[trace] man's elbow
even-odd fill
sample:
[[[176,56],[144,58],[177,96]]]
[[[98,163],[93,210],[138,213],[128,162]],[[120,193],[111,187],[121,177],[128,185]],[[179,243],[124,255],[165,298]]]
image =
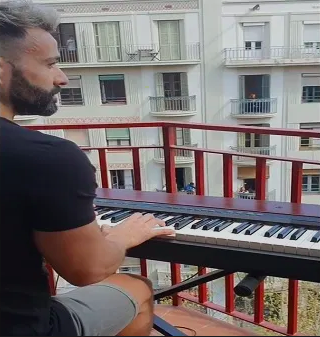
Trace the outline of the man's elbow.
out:
[[[92,268],[87,269],[85,268],[81,268],[83,269],[71,270],[64,276],[61,275],[66,281],[73,285],[78,287],[82,287],[98,283],[104,280],[108,277],[116,272],[116,270],[112,271],[108,271],[104,269]]]

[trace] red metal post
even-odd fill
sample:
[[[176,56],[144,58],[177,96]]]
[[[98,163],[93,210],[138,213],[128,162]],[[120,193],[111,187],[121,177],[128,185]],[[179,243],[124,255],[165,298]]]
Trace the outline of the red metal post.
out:
[[[205,173],[204,168],[204,153],[200,151],[195,151],[195,176],[196,194],[199,195],[204,195],[205,193],[205,187],[204,189],[205,182],[204,177]]]
[[[133,164],[134,180],[134,189],[136,190],[140,190],[142,189],[141,178],[140,159],[140,157],[139,148],[133,148],[132,151]]]
[[[267,170],[266,159],[262,158],[256,158],[256,193],[255,198],[258,200],[266,200],[266,172]],[[254,304],[254,322],[261,323],[264,319],[264,282],[261,282],[255,291]]]
[[[48,281],[51,295],[53,296],[56,295],[56,281],[55,281],[53,268],[47,262],[46,264],[46,268],[48,272]]]
[[[228,154],[223,154],[223,185],[224,197],[229,198],[233,198],[233,168],[232,155]],[[225,277],[225,305],[227,313],[231,313],[235,310],[234,291],[234,275],[232,274]]]
[[[287,334],[293,335],[297,333],[298,327],[298,305],[299,285],[297,280],[291,280],[290,278],[289,282],[288,305],[288,317]],[[302,184],[303,164],[300,162],[292,162],[291,187],[291,203],[301,203],[302,195]]]
[[[205,194],[204,181],[204,153],[200,151],[195,151],[195,176],[196,194],[199,195],[203,195]],[[199,298],[199,303],[203,303],[207,302],[207,286],[206,284],[202,284],[198,286]],[[207,271],[205,267],[200,267],[199,265],[198,270],[199,275],[204,275]]]
[[[166,193],[176,193],[177,191],[176,177],[175,166],[175,150],[171,147],[175,145],[176,135],[176,129],[173,127],[166,127],[168,126],[162,128],[163,136],[165,167],[166,189]],[[172,285],[176,284],[181,282],[181,268],[180,264],[170,263],[171,273],[171,281]],[[172,300],[173,298],[173,305],[177,306],[181,303],[181,299],[177,295],[173,295]]]
[[[266,198],[266,172],[267,168],[266,163],[266,159],[264,158],[257,158],[256,161],[256,181],[255,179],[256,189],[255,198],[258,200],[265,200]]]
[[[147,260],[145,259],[140,259],[140,265],[141,275],[145,277],[148,277],[147,264]]]
[[[171,147],[175,145],[176,133],[176,129],[173,127],[164,127],[162,128],[163,136],[163,144],[165,164],[166,191],[170,193],[176,193],[177,191],[176,177],[175,166],[175,151],[176,150]]]
[[[105,149],[98,149],[99,161],[100,166],[100,170],[102,186],[104,188],[108,188],[109,186],[108,179],[108,175],[107,162]]]

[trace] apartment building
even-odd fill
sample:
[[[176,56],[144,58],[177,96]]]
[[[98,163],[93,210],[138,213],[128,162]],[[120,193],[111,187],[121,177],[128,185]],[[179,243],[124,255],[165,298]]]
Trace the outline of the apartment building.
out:
[[[62,21],[56,35],[61,56],[59,65],[69,77],[69,85],[62,89],[59,112],[44,123],[76,123],[148,121],[164,120],[303,129],[320,129],[320,9],[317,1],[300,1],[264,0],[259,2],[248,0],[173,0],[167,3],[156,0],[148,0],[91,2],[67,0],[50,3],[46,0],[36,0],[46,5],[53,5],[61,14]],[[211,132],[204,133],[178,129],[176,140],[178,145],[196,146],[247,153],[320,160],[320,140],[260,135]],[[157,130],[140,130],[115,129],[111,130],[58,130],[51,133],[68,138],[83,146],[117,146],[162,144],[162,134]],[[143,190],[164,190],[164,157],[162,149],[141,151]],[[109,150],[108,155],[108,178],[113,188],[133,188],[132,159],[129,151]],[[266,196],[270,200],[287,201],[290,197],[290,167],[285,163],[268,160]],[[235,155],[233,175],[234,196],[241,198],[255,198],[255,160]],[[320,171],[315,167],[305,164],[303,175],[303,202],[320,203]],[[176,157],[177,184],[179,189],[194,179],[194,160],[192,151],[177,150]],[[206,194],[222,196],[222,165],[215,165],[218,156],[209,155],[206,159]],[[100,174],[97,155],[95,151],[85,151],[97,168],[97,178],[100,183]],[[35,120],[21,121],[21,123],[42,122],[36,115]]]
[[[28,120],[19,118],[20,123],[90,123],[101,122],[112,123],[167,120],[201,122],[200,48],[199,15],[198,2],[194,0],[173,1],[169,4],[158,1],[106,1],[88,2],[68,0],[54,2],[38,0],[38,3],[55,7],[61,15],[61,23],[55,36],[58,43],[60,54],[59,65],[69,78],[69,84],[61,90],[59,112],[50,118],[44,120],[36,116],[28,116]],[[56,130],[49,133],[69,139],[84,147],[97,146],[162,145],[162,133],[158,130],[146,130],[111,129],[107,130]],[[134,185],[132,156],[129,150],[109,150],[107,157],[109,182],[113,188],[132,189]],[[145,190],[162,190],[165,184],[164,171],[164,155],[162,149],[141,150],[142,183]],[[193,180],[193,168],[194,159],[192,151],[177,151],[177,187],[182,188]],[[187,130],[177,129],[176,145],[201,146],[202,138],[201,132],[192,134]],[[97,152],[87,150],[87,154],[97,169],[97,180],[101,183],[99,163]]]
[[[242,1],[238,0],[212,1],[200,1],[203,21],[202,59],[205,94],[203,113],[208,123],[272,127],[277,128],[310,129],[320,130],[320,9],[318,1]],[[320,161],[320,144],[318,139],[299,139],[295,137],[256,136],[249,134],[215,133],[206,137],[204,141],[206,146],[246,153],[271,155],[301,158]],[[267,161],[267,175],[268,179],[266,195],[269,200],[290,201],[291,180],[290,182],[291,168],[288,164],[275,161]],[[243,198],[255,198],[255,162],[246,157],[234,157],[233,181],[235,196]],[[320,204],[320,170],[314,166],[305,164],[303,172],[303,202]],[[208,157],[207,175],[213,177],[207,182],[209,194],[222,195],[221,173],[222,165],[213,165],[216,158]],[[238,193],[243,186],[246,192]],[[223,86],[217,79],[223,78]]]

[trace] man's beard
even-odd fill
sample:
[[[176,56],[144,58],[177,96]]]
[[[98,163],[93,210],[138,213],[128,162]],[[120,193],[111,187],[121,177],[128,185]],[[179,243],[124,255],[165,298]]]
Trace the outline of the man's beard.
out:
[[[55,87],[49,92],[31,84],[25,78],[20,70],[13,66],[11,81],[8,93],[0,92],[0,101],[5,105],[9,105],[13,110],[16,115],[29,115],[50,116],[54,114],[57,110],[56,100],[54,96],[60,92],[60,87]]]

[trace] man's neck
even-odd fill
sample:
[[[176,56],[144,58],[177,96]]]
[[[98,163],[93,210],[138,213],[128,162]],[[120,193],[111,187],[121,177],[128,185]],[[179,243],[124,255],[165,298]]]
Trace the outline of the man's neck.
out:
[[[6,118],[7,119],[11,121],[13,121],[14,117],[15,114],[13,112],[11,108],[4,105],[0,103],[0,117]]]

